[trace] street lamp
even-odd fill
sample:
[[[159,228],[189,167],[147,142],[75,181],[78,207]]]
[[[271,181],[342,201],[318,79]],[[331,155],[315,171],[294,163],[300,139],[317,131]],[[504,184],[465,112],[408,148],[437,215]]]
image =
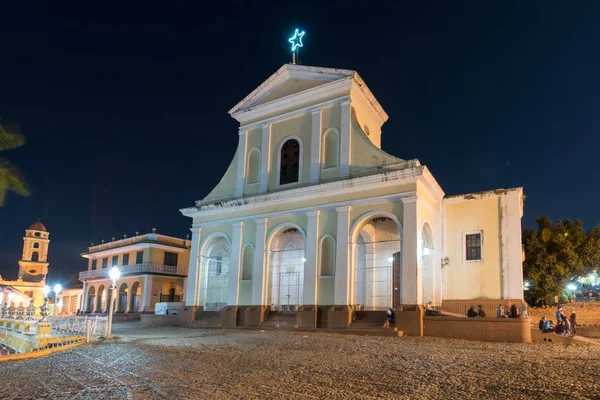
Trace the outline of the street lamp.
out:
[[[58,282],[54,287],[55,298],[54,303],[53,317],[53,321],[55,320],[56,314],[56,309],[58,304],[59,294],[62,290],[62,284],[61,286]]]
[[[109,275],[112,282],[111,288],[111,295],[109,309],[108,323],[107,332],[107,338],[112,338],[112,321],[114,308],[115,296],[115,292],[117,280],[119,279],[121,274],[119,269],[116,265],[111,268]]]
[[[574,292],[577,288],[576,285],[571,283],[567,285],[567,289],[571,290],[571,302],[574,302],[574,296],[575,298]]]

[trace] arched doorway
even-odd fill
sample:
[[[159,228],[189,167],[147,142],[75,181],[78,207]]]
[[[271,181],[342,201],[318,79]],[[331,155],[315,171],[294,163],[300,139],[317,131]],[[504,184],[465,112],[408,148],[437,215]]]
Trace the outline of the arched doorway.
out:
[[[182,287],[176,283],[166,283],[161,287],[160,300],[162,302],[177,302],[181,301]]]
[[[287,312],[295,312],[300,305],[302,305],[303,299],[304,268],[305,258],[305,241],[304,236],[300,230],[296,227],[284,227],[276,232],[271,242],[269,257],[269,280],[268,303],[275,310]]]
[[[421,247],[420,252],[421,256],[422,276],[422,302],[425,304],[430,301],[435,303],[435,293],[434,270],[433,259],[434,261],[434,255],[433,234],[429,223],[425,222],[422,227],[421,240]]]
[[[129,312],[138,312],[140,307],[140,301],[142,293],[141,286],[139,282],[135,282],[132,286],[131,291],[131,300]]]
[[[96,291],[94,286],[92,286],[88,288],[86,308],[87,312],[93,312],[95,309],[95,295]]]
[[[202,303],[205,311],[219,311],[227,305],[227,299],[228,289],[231,246],[229,240],[224,236],[217,236],[212,238],[205,244],[202,256],[203,272],[201,285],[203,297]]]
[[[385,310],[390,307],[396,307],[400,305],[400,259],[401,243],[398,224],[391,218],[384,216],[375,216],[363,222],[355,237],[354,270],[354,304],[361,305],[362,309],[367,311],[378,310]]]
[[[98,296],[97,303],[96,312],[102,312],[105,310],[106,300],[106,293],[105,286],[101,285],[98,290],[97,298]]]
[[[118,294],[118,302],[117,311],[120,312],[125,312],[127,303],[128,291],[128,287],[126,283],[122,283],[120,286]]]

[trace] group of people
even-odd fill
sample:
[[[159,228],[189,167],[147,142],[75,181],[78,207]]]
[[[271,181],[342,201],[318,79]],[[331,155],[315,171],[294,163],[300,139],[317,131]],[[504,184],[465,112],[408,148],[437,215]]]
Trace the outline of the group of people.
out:
[[[562,306],[560,306],[556,312],[556,325],[554,325],[552,320],[547,319],[545,316],[539,321],[539,328],[542,332],[547,333],[553,332],[560,335],[569,336],[574,336],[576,333],[576,328],[577,324],[576,319],[576,314],[574,310],[569,317],[567,317]]]
[[[516,305],[509,300],[503,305],[500,303],[496,309],[496,318],[529,318],[529,311],[527,303],[523,299],[519,306]]]

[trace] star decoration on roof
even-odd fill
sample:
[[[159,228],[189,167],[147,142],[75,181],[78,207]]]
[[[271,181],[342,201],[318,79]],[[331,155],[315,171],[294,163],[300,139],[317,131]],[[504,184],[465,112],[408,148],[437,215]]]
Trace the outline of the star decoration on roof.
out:
[[[304,31],[300,32],[297,28],[293,37],[287,40],[292,44],[292,51],[296,51],[298,47],[303,47],[302,38],[303,37],[305,33]]]

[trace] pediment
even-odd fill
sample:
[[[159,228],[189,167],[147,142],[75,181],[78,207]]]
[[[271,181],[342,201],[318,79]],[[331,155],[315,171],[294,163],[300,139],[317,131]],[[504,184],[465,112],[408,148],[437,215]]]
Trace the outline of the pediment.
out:
[[[355,71],[329,68],[315,67],[291,64],[286,64],[264,82],[228,112],[232,115],[241,112],[296,94],[328,84],[332,82],[345,79],[354,76]]]

